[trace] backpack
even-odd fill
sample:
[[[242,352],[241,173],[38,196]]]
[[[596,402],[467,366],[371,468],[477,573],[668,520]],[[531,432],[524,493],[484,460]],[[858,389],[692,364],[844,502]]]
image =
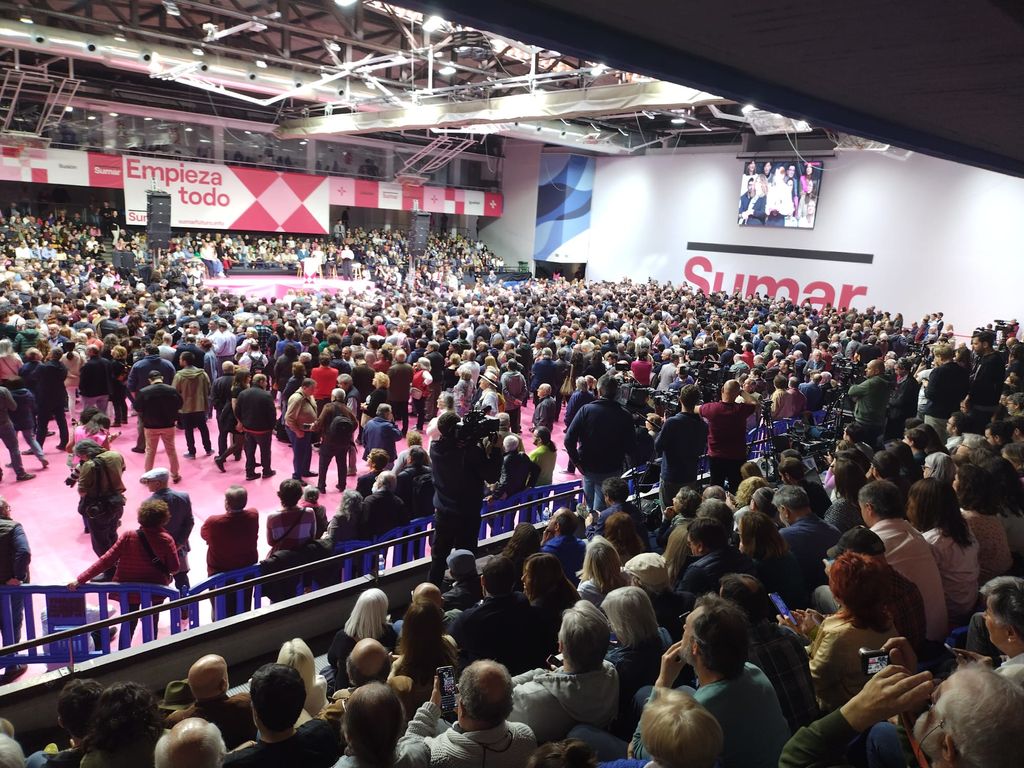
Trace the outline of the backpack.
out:
[[[251,375],[262,373],[266,370],[268,362],[268,358],[261,352],[254,353],[250,352],[250,366],[249,370]]]
[[[328,426],[327,435],[330,442],[335,445],[339,445],[351,441],[352,436],[356,430],[356,424],[352,419],[341,413],[339,413],[333,417]]]
[[[431,471],[426,471],[413,478],[411,486],[412,490],[411,499],[412,505],[411,518],[414,519],[434,514],[433,500],[434,496],[434,487]]]

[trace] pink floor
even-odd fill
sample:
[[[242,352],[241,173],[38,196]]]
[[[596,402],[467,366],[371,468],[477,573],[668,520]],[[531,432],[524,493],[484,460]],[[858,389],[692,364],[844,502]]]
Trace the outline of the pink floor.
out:
[[[268,300],[272,298],[281,299],[291,290],[296,293],[310,291],[336,293],[362,292],[374,286],[371,280],[352,280],[348,281],[336,278],[323,279],[315,278],[307,284],[301,278],[282,276],[247,275],[249,276],[229,276],[222,279],[210,280],[209,285],[218,289],[262,300]]]
[[[34,456],[23,456],[25,470],[36,474],[35,480],[15,482],[13,470],[7,469],[0,485],[0,493],[11,505],[12,517],[24,526],[32,551],[31,581],[36,584],[66,584],[95,559],[77,511],[77,491],[62,482],[69,476],[64,454],[56,448],[58,437],[48,437],[44,450],[51,466],[43,471]],[[205,457],[200,442],[195,460],[182,459],[185,449],[184,433],[178,432],[177,446],[183,481],[171,487],[190,493],[196,523],[190,542],[191,583],[197,584],[206,579],[206,546],[199,533],[203,520],[223,511],[223,491],[236,482],[249,490],[249,505],[259,510],[262,523],[259,550],[262,558],[270,551],[265,539],[265,520],[277,507],[276,490],[280,481],[291,476],[291,451],[288,445],[277,440],[272,441],[273,467],[278,474],[270,480],[244,481],[244,462],[227,461],[225,474],[219,472],[211,457]],[[131,452],[136,436],[134,424],[125,427],[112,447],[121,452],[127,464],[125,476],[127,504],[121,528],[135,527],[135,509],[148,495],[148,490],[138,481],[144,470],[144,455]],[[341,495],[329,481],[329,492],[321,498],[329,517],[336,511]],[[580,476],[565,474],[566,454],[560,449],[554,482],[565,482]],[[529,430],[533,406],[528,404],[523,414],[524,436],[527,452],[534,447]],[[555,443],[562,446],[563,426],[559,420],[555,428]],[[168,466],[162,449],[157,455],[156,466]],[[210,420],[211,438],[216,449],[216,423]],[[318,453],[314,451],[311,471],[316,471]],[[359,473],[366,472],[360,452]],[[30,668],[29,675],[42,670],[42,666]],[[167,631],[165,620],[161,627],[161,635]],[[354,478],[349,480],[349,488],[354,487]],[[204,600],[203,611],[209,612]]]

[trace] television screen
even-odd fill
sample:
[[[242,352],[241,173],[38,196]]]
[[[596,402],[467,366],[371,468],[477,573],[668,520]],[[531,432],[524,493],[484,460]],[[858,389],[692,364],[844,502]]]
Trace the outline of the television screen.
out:
[[[813,229],[820,186],[823,174],[823,161],[805,161],[794,159],[769,160],[759,159],[744,161],[739,192],[738,219],[739,226],[762,226]]]

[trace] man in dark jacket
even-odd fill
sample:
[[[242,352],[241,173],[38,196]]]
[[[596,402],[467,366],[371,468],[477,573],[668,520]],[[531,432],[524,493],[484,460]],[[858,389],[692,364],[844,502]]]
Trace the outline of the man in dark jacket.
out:
[[[162,441],[168,457],[172,479],[176,482],[180,482],[179,461],[175,446],[176,424],[182,403],[182,397],[175,388],[164,382],[162,372],[154,369],[149,372],[149,386],[143,387],[135,400],[135,410],[140,413],[144,430],[145,448],[145,468],[147,472],[153,468],[157,446]]]
[[[253,375],[250,387],[240,392],[236,400],[235,415],[245,435],[246,479],[251,480],[259,479],[256,473],[256,450],[259,446],[262,468],[262,477],[267,478],[272,477],[275,473],[271,466],[271,436],[278,417],[273,396],[267,389],[267,377],[263,374]]]
[[[577,412],[596,399],[595,394],[591,391],[588,383],[588,379],[584,376],[577,376],[575,383],[576,389],[570,396],[567,401],[563,419],[567,429],[570,426]],[[575,473],[576,469],[570,458],[566,471],[571,474]]]
[[[159,348],[155,345],[150,345],[146,350],[146,356],[135,363],[130,370],[126,383],[127,389],[136,399],[142,389],[147,386],[150,381],[150,374],[154,371],[159,371],[164,383],[169,385],[172,381],[175,374],[175,369],[171,362],[163,359],[160,355]],[[136,446],[131,449],[137,453],[144,453],[144,426],[139,412]]]
[[[751,559],[728,544],[728,533],[717,520],[710,518],[697,518],[688,525],[687,536],[690,549],[696,559],[687,566],[678,584],[677,591],[689,592],[697,596],[710,592],[718,592],[721,577],[730,573],[753,574],[755,569],[754,564]]]
[[[69,431],[65,411],[66,396],[65,381],[67,377],[67,369],[61,361],[62,349],[56,348],[51,351],[48,360],[39,367],[37,374],[36,401],[37,406],[36,423],[36,441],[42,448],[50,421],[54,420],[57,424],[61,448],[65,448],[69,438]],[[70,408],[75,404],[69,403]]]
[[[531,390],[535,393],[535,397],[534,401],[535,405],[541,399],[538,391],[541,385],[546,383],[550,385],[553,391],[559,374],[558,369],[552,358],[552,352],[550,348],[545,347],[541,352],[541,356],[533,365],[531,371]]]
[[[579,410],[565,434],[565,447],[571,461],[582,470],[584,492],[587,502],[593,510],[600,511],[605,505],[601,490],[601,483],[606,479],[621,475],[627,454],[633,450],[636,440],[632,415],[616,401],[619,385],[618,379],[613,374],[605,374],[598,382],[598,399]]]
[[[943,444],[947,440],[946,423],[952,413],[960,409],[961,401],[967,396],[970,385],[970,373],[954,361],[954,351],[950,345],[940,344],[934,347],[934,366],[928,375],[925,385],[926,400],[922,410],[925,423],[934,428]]]
[[[236,461],[241,458],[243,447],[242,434],[236,430],[237,423],[232,405],[232,389],[234,385],[234,376],[235,368],[234,363],[227,361],[222,366],[223,375],[217,378],[211,388],[211,400],[218,428],[218,449],[214,461],[220,471],[225,472],[224,463],[229,455],[233,455]],[[231,443],[229,448],[229,438]]]
[[[684,486],[696,482],[699,460],[707,451],[708,426],[696,412],[700,399],[700,389],[693,385],[685,385],[679,393],[681,412],[667,419],[655,438],[654,447],[656,452],[661,455],[660,491],[659,496],[663,509],[670,507],[677,492]]]
[[[9,390],[17,406],[16,410],[9,415],[16,431],[20,433],[28,445],[30,453],[34,454],[41,463],[44,469],[48,467],[48,463],[36,438],[36,431],[38,407],[36,397],[24,384],[19,377],[8,381]]]
[[[379,474],[375,480],[372,493],[363,500],[362,513],[359,528],[359,538],[365,540],[375,540],[394,528],[410,522],[404,503],[396,494],[397,478],[392,471],[384,471]]]
[[[4,498],[0,497],[0,583],[11,587],[29,582],[29,567],[31,560],[31,553],[27,537],[21,524],[11,519],[11,506]],[[12,634],[8,634],[5,624],[2,634],[3,645],[8,646],[20,641],[24,615],[23,598],[14,594],[10,599]],[[27,665],[14,665],[6,668],[0,680],[0,684],[5,684],[14,680],[26,671]]]
[[[338,480],[336,487],[339,491],[345,491],[347,484],[346,460],[354,439],[358,420],[350,408],[346,405],[347,393],[344,389],[339,387],[332,391],[331,401],[324,406],[319,415],[313,432],[321,436],[318,467],[318,488],[321,494],[326,493],[326,480],[332,461],[336,463]],[[341,421],[335,422],[340,417]]]
[[[175,586],[184,595],[190,587],[188,575],[189,565],[187,557],[190,547],[188,540],[195,523],[190,497],[187,493],[173,490],[168,487],[169,471],[163,468],[155,468],[141,475],[140,482],[146,486],[151,494],[148,500],[158,500],[166,503],[171,516],[164,527],[174,540],[177,550],[180,567],[178,573],[173,574]]]
[[[452,551],[447,558],[446,562],[450,578],[445,582],[451,586],[442,595],[442,606],[445,611],[463,611],[479,603],[483,596],[480,577],[478,573],[475,555],[468,550],[458,549]]]
[[[406,360],[406,354],[404,350],[397,350],[394,357],[395,363],[387,370],[390,382],[388,393],[388,400],[390,404],[396,421],[402,420],[402,436],[408,432],[409,412],[408,408],[412,381],[414,371],[412,367]]]
[[[896,382],[889,399],[886,426],[884,435],[885,439],[902,439],[906,420],[917,415],[920,384],[912,374],[908,360],[899,360],[896,366]]]
[[[82,409],[92,406],[105,413],[108,405],[110,392],[110,382],[109,363],[100,356],[100,349],[94,345],[89,345],[86,352],[87,360],[81,368],[78,389],[81,399]]]
[[[431,466],[434,488],[435,534],[429,580],[440,586],[445,568],[445,560],[452,549],[465,549],[475,553],[477,549],[485,482],[495,482],[500,472],[501,456],[493,439],[485,445],[461,440],[458,435],[459,416],[453,412],[447,412],[438,417],[439,438],[431,442],[430,451]]]
[[[511,675],[519,674],[543,665],[545,650],[535,633],[539,623],[534,620],[529,601],[521,592],[514,591],[516,576],[514,564],[509,558],[500,555],[490,559],[483,569],[482,578],[484,597],[480,604],[464,610],[453,622],[451,632],[460,650],[460,665],[464,667],[480,659],[492,659],[505,665]]]

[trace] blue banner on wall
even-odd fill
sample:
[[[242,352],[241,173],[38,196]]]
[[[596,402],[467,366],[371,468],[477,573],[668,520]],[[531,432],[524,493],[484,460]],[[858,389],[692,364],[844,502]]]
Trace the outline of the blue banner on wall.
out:
[[[534,252],[534,260],[563,263],[587,263],[589,256],[591,206],[596,163],[594,158],[567,154],[546,154],[541,156]]]

